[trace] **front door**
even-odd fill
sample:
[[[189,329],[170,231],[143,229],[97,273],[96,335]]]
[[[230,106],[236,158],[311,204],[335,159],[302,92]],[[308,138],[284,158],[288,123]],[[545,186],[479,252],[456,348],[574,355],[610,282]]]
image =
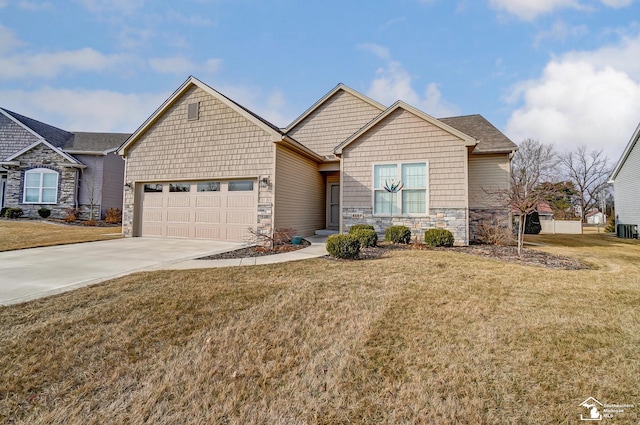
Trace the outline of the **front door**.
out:
[[[5,191],[7,179],[6,174],[2,174],[4,175],[0,175],[0,208],[4,207],[5,197]]]
[[[329,228],[338,229],[340,222],[340,183],[329,183],[328,192],[328,222],[327,224]]]

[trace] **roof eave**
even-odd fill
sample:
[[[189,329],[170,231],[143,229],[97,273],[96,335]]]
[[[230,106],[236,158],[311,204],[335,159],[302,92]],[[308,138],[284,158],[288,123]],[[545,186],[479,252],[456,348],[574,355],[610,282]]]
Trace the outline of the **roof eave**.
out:
[[[609,177],[608,183],[614,183],[615,180],[631,152],[633,148],[639,139],[640,137],[640,123],[636,128],[631,138],[612,173],[610,179]]]

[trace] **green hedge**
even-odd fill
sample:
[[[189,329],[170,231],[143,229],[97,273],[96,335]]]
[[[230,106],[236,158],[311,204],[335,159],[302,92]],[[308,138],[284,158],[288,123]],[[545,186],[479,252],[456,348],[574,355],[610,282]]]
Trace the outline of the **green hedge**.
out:
[[[6,217],[11,219],[15,219],[19,218],[23,216],[23,210],[20,208],[7,208],[4,215]]]
[[[51,214],[51,210],[47,208],[43,207],[39,209],[38,208],[38,213],[40,216],[40,217],[45,219],[49,217]]]
[[[411,232],[409,228],[405,226],[390,226],[385,231],[385,241],[389,241],[395,243],[409,244],[411,240]]]
[[[439,247],[441,246],[445,247],[449,247],[453,246],[454,242],[454,237],[452,233],[448,230],[444,229],[430,229],[425,232],[424,239],[424,243],[432,247]]]
[[[374,226],[369,224],[356,224],[352,226],[351,226],[349,230],[349,233],[352,234],[357,231],[360,230],[375,230]]]
[[[336,234],[328,237],[326,243],[326,249],[331,256],[344,259],[353,259],[358,258],[360,247],[360,242],[357,236],[350,234]]]
[[[365,228],[361,228],[356,230],[350,229],[349,235],[350,234],[357,237],[359,241],[362,248],[369,247],[375,247],[377,244],[378,236],[375,230]]]

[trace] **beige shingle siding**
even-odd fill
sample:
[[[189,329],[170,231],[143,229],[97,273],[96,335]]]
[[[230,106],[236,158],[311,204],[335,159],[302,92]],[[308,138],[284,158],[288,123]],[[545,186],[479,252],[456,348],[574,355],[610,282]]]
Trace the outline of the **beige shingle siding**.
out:
[[[273,141],[269,133],[199,88],[193,86],[153,124],[127,153],[127,181],[177,180],[244,177],[249,176],[271,175],[273,168]],[[187,120],[188,104],[200,101],[200,115],[198,120]]]
[[[507,154],[498,154],[494,155],[470,155],[469,160],[469,208],[482,208],[505,207],[496,192],[502,190],[509,188],[509,158]]]
[[[370,104],[340,89],[321,106],[293,128],[288,134],[295,139],[320,155],[332,155],[334,148],[382,112]]]
[[[343,191],[344,207],[353,207],[372,206],[372,164],[391,161],[402,162],[424,160],[428,161],[429,177],[429,208],[467,208],[467,193],[466,172],[467,150],[460,139],[404,110],[398,109],[364,135],[346,147],[343,153]]]
[[[316,163],[293,152],[281,146],[277,146],[276,151],[275,206],[275,228],[287,227],[295,229],[298,235],[305,236],[313,235],[316,230],[324,228],[325,220],[324,185],[324,181]]]

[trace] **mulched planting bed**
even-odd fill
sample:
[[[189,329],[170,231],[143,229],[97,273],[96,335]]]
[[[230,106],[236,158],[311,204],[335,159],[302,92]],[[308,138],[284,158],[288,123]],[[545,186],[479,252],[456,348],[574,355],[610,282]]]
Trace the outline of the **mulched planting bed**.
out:
[[[212,255],[204,257],[198,258],[200,260],[231,259],[235,259],[253,257],[258,257],[283,253],[294,251],[310,246],[311,243],[303,239],[299,245],[287,244],[279,245],[270,250],[259,246],[251,246],[232,251]]]
[[[520,257],[515,246],[473,245],[461,247],[439,248],[432,248],[422,244],[411,244],[407,245],[384,242],[379,242],[378,246],[361,249],[359,257],[356,261],[380,258],[389,252],[396,250],[421,250],[450,251],[490,258],[513,263],[527,265],[534,265],[553,269],[572,270],[584,270],[591,268],[575,259],[547,253],[541,251],[524,248]],[[294,251],[309,246],[310,242],[303,240],[300,245],[284,244],[279,246],[272,250],[257,246],[251,246],[232,251],[199,258],[201,260],[228,259],[235,259],[251,257],[258,257]],[[339,259],[327,255],[323,258],[333,261],[355,261]]]

